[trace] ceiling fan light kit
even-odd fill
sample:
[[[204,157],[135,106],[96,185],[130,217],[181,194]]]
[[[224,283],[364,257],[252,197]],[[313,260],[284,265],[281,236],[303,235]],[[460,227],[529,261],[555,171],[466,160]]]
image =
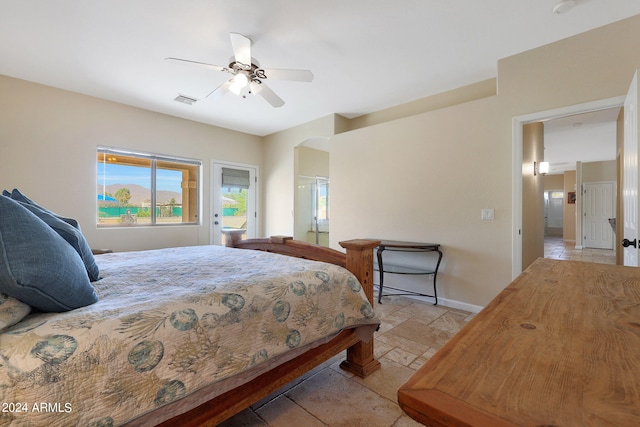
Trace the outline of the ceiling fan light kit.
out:
[[[229,90],[236,95],[241,96],[241,92],[248,87],[249,83],[249,77],[243,72],[238,72],[232,80],[230,87],[229,85]],[[246,98],[246,95],[242,96]]]
[[[244,98],[252,94],[261,96],[275,108],[283,106],[285,102],[262,81],[267,79],[280,80],[287,80],[309,82],[313,81],[313,74],[308,70],[264,69],[260,67],[258,61],[251,57],[251,40],[245,36],[237,33],[230,33],[231,42],[234,54],[227,67],[183,59],[169,57],[164,59],[172,62],[185,63],[196,65],[215,70],[230,73],[233,77],[214,89],[207,97],[215,99],[229,92]]]

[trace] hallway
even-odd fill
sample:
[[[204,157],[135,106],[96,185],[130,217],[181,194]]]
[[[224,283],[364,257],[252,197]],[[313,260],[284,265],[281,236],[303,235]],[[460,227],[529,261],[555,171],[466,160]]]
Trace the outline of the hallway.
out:
[[[562,237],[550,236],[546,236],[544,243],[544,258],[567,260],[572,260],[596,263],[611,264],[615,264],[615,251],[602,249],[575,249],[575,244],[571,243],[567,243],[563,241]]]

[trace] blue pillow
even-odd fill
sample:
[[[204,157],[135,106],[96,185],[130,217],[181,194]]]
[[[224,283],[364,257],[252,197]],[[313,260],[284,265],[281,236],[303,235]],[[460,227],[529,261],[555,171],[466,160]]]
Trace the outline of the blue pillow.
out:
[[[92,252],[86,240],[79,229],[75,228],[58,218],[39,206],[18,202],[27,209],[48,225],[62,237],[67,242],[73,247],[80,256],[87,272],[90,281],[95,281],[99,279],[99,269]]]
[[[19,203],[5,196],[0,196],[0,291],[42,311],[53,312],[66,311],[92,304],[98,301],[98,297],[88,278],[84,264],[78,253],[58,233]]]
[[[14,189],[11,194],[11,198],[17,201],[33,213],[47,224],[69,243],[79,254],[85,266],[90,281],[94,281],[99,280],[99,269],[94,256],[87,242],[80,229],[79,225],[76,220],[62,217],[40,206],[22,194],[18,189]]]
[[[2,194],[6,195],[14,200],[31,205],[38,207],[59,219],[67,223],[76,229],[80,229],[79,223],[75,219],[63,217],[39,205],[30,199],[25,195],[17,189],[13,189],[11,193],[7,195],[8,191],[4,190]]]

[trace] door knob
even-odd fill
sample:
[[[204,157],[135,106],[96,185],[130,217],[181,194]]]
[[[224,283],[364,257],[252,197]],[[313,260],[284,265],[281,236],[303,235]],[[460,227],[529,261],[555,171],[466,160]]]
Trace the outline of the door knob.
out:
[[[625,247],[625,248],[630,246],[637,247],[637,240],[635,239],[631,241],[630,241],[626,238],[622,240],[622,246]]]

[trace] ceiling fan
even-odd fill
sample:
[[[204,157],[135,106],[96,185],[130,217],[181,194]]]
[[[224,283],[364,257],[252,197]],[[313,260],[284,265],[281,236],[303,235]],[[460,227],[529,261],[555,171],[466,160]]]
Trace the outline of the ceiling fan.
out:
[[[268,79],[310,82],[314,79],[311,71],[307,70],[275,69],[267,69],[261,68],[259,62],[251,57],[251,40],[245,36],[237,33],[230,33],[231,42],[234,55],[226,67],[189,60],[170,57],[164,59],[172,62],[193,64],[218,71],[229,72],[233,77],[219,86],[206,96],[216,99],[229,92],[233,93],[244,98],[251,94],[257,94],[261,96],[274,107],[281,107],[285,102],[263,82]]]

